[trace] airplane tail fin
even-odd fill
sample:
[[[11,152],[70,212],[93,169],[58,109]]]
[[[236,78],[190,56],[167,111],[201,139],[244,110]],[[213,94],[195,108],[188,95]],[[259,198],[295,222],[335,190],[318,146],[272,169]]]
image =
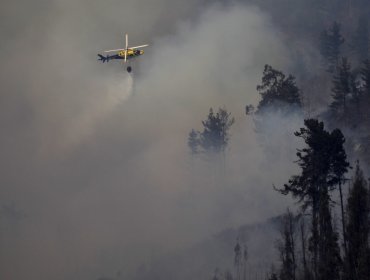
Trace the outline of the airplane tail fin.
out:
[[[106,57],[100,54],[98,54],[99,59],[98,60],[102,61],[104,64],[104,62],[108,62],[109,61],[109,57],[108,56]]]

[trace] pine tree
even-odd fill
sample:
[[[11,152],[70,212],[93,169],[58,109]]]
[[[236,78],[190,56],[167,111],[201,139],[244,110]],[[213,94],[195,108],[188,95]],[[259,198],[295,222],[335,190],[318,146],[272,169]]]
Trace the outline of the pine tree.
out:
[[[302,266],[302,272],[303,276],[302,279],[305,280],[309,280],[312,278],[311,275],[308,265],[307,260],[307,256],[306,235],[305,223],[305,219],[304,215],[301,215],[300,220],[300,238],[301,242]]]
[[[294,76],[290,75],[287,78],[284,73],[280,71],[274,69],[269,65],[265,65],[264,72],[263,70],[262,84],[257,86],[257,90],[260,94],[262,98],[258,106],[256,114],[262,114],[264,110],[269,109],[284,109],[288,106],[292,106],[301,107],[300,94],[299,88],[296,85]]]
[[[330,106],[331,113],[335,121],[339,122],[343,124],[348,124],[349,98],[355,87],[354,84],[354,78],[351,72],[351,67],[349,63],[346,58],[342,58],[342,60],[338,68],[337,74],[333,78],[333,85],[332,92],[333,92],[332,96],[333,100]]]
[[[301,175],[292,176],[288,183],[284,185],[284,189],[281,193],[285,194],[292,193],[293,197],[299,198],[299,202],[303,202],[303,210],[311,206],[312,216],[311,236],[309,245],[309,249],[312,253],[314,275],[317,277],[319,231],[318,224],[319,189],[326,185],[326,175],[329,171],[329,165],[327,153],[328,147],[328,133],[324,129],[324,124],[313,119],[307,119],[305,123],[306,128],[301,128],[295,135],[304,139],[308,147],[298,150],[297,155],[299,159],[298,163],[302,170]]]
[[[328,191],[335,189],[336,178],[335,180],[333,174],[339,170],[339,166],[346,166],[345,162],[340,162],[340,158],[345,161],[345,157],[336,157],[336,153],[340,150],[338,146],[341,141],[337,139],[339,132],[330,133],[324,129],[324,123],[314,119],[306,119],[304,128],[294,134],[303,139],[308,146],[297,151],[298,164],[301,168],[301,174],[292,176],[288,183],[284,185],[284,189],[280,191],[284,194],[290,193],[299,200],[302,204],[303,209],[311,208],[312,218],[311,236],[309,243],[309,251],[312,252],[313,274],[315,279],[322,279],[326,275],[332,274],[333,279],[337,279],[333,271],[327,271],[319,267],[319,261],[323,261],[339,267],[337,255],[339,251],[337,243],[336,235],[332,229],[329,204],[330,198]],[[329,235],[330,239],[325,239],[324,234]],[[324,254],[328,249],[332,250]]]
[[[192,129],[188,136],[188,141],[187,143],[192,155],[200,154],[198,153],[203,152],[211,154],[217,154],[224,151],[228,145],[230,134],[229,136],[229,131],[235,120],[231,115],[225,108],[219,108],[218,112],[215,114],[212,108],[210,108],[209,113],[206,120],[202,121],[203,128],[203,132],[196,131]]]
[[[327,67],[327,71],[333,73],[336,68],[338,64],[341,52],[341,46],[344,42],[344,38],[341,34],[341,26],[335,21],[332,26],[327,30],[323,31],[320,36],[320,51],[325,61]]]
[[[347,156],[344,147],[345,139],[342,133],[339,129],[335,129],[330,133],[331,141],[331,171],[329,174],[329,178],[328,183],[329,187],[338,186],[339,195],[340,199],[341,215],[342,221],[342,232],[345,252],[347,248],[347,235],[345,229],[345,222],[344,207],[343,198],[342,185],[345,181],[344,175],[347,173],[350,166],[349,162],[347,160]]]
[[[348,249],[345,258],[345,279],[359,279],[357,280],[369,279],[370,275],[370,258],[369,235],[370,231],[369,218],[370,211],[369,198],[369,191],[358,162],[357,162],[353,186],[352,187],[349,194],[347,204],[347,214],[348,218],[346,227],[348,235]]]
[[[199,133],[197,133],[193,128],[189,134],[188,139],[188,145],[190,149],[192,155],[194,155],[198,154],[199,142]]]
[[[319,240],[318,247],[319,251],[318,258],[318,280],[326,280],[328,279],[333,280],[340,279],[340,274],[341,262],[340,251],[338,243],[338,238],[337,233],[333,230],[332,220],[330,212],[330,199],[327,188],[323,188],[320,190],[319,213]]]
[[[229,131],[235,120],[231,115],[225,108],[220,108],[216,114],[214,113],[211,107],[208,116],[206,120],[202,121],[203,126],[203,130],[200,134],[200,138],[199,143],[205,152],[212,153],[219,153],[224,151],[228,143],[229,139]]]

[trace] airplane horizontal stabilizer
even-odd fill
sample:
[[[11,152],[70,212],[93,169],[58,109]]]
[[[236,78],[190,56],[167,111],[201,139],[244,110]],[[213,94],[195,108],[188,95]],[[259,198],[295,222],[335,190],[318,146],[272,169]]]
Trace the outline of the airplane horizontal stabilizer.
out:
[[[108,56],[106,57],[100,54],[98,54],[99,58],[98,60],[102,61],[104,64],[104,62],[108,62],[109,61],[109,57]]]

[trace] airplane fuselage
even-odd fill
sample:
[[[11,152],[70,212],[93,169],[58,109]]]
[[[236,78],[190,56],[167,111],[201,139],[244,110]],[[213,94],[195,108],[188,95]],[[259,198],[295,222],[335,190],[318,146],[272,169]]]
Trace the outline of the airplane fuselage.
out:
[[[128,36],[126,33],[126,41],[125,48],[109,50],[103,52],[108,53],[112,53],[112,52],[116,53],[112,55],[107,55],[105,56],[101,54],[98,54],[98,60],[103,62],[108,62],[111,60],[116,60],[114,59],[120,60],[124,60],[124,64],[128,60],[139,56],[145,53],[142,49],[142,48],[149,46],[148,44],[132,47],[128,47]],[[131,73],[132,68],[129,63],[126,70]]]
[[[141,55],[145,53],[144,52],[143,50],[138,50],[128,49],[127,52],[127,59],[130,59]],[[120,51],[116,54],[112,55],[109,55],[106,57],[110,59],[108,60],[115,59],[123,59],[125,58],[125,54],[126,50],[122,50],[124,51]]]
[[[145,51],[141,50],[128,49],[127,52],[127,57],[135,57],[143,54],[144,52]],[[126,50],[122,50],[124,51],[120,51],[116,54],[119,56],[123,58],[124,58]]]

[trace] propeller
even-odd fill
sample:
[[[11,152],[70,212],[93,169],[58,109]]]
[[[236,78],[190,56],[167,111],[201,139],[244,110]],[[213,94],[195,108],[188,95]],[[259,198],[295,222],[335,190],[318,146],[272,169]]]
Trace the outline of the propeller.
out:
[[[110,50],[104,51],[105,53],[114,52],[120,51],[124,51],[126,49],[113,49],[115,50]]]
[[[150,45],[146,44],[144,45],[132,47],[129,48],[131,49],[136,49],[146,47]]]
[[[127,49],[122,48],[120,49],[116,49],[103,51],[106,53],[113,52],[124,51]],[[132,47],[127,48],[129,49],[136,49],[146,47],[150,45],[147,44],[145,45],[138,46]]]
[[[125,37],[126,41],[125,50],[126,48],[125,52],[124,60],[125,64],[127,60],[128,44],[128,35],[126,32]]]

